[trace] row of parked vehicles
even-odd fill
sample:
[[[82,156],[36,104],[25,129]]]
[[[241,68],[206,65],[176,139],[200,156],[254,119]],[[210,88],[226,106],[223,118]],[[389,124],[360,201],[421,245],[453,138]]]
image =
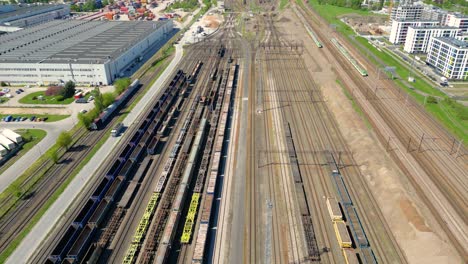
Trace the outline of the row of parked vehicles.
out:
[[[10,93],[11,90],[8,88],[3,88],[0,92],[0,96],[3,96],[8,98],[12,98],[13,97]],[[20,94],[25,91],[24,90],[20,88],[15,91],[16,94]]]
[[[15,122],[26,121],[26,120],[38,122],[49,120],[47,116],[43,117],[40,117],[32,116],[28,118],[29,117],[25,117],[19,116],[16,117],[9,115],[3,118],[2,117],[2,121],[9,122]]]

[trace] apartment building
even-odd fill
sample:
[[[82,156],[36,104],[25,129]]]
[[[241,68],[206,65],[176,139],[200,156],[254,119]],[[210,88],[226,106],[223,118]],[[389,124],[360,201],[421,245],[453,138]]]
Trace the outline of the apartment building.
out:
[[[429,47],[426,62],[434,67],[445,77],[449,79],[457,79],[468,80],[468,42],[467,42],[453,38],[441,37],[433,37],[431,40],[431,44]]]
[[[456,37],[460,29],[455,27],[439,26],[421,26],[417,27],[413,26],[409,26],[407,36],[405,41],[404,50],[409,53],[426,53],[431,41],[431,37]]]
[[[404,44],[407,36],[409,26],[410,27],[432,27],[437,26],[439,25],[439,21],[435,20],[393,20],[390,34],[389,41],[394,44]]]

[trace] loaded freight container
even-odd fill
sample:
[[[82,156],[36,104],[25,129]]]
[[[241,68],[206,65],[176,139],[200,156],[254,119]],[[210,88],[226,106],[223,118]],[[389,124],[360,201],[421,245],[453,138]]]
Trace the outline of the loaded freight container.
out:
[[[327,202],[326,200],[328,210],[332,221],[338,221],[343,220],[343,217],[337,201],[335,198],[327,198]]]
[[[0,145],[3,145],[7,150],[11,150],[11,149],[15,148],[15,143],[6,137],[2,135],[0,135]]]
[[[343,248],[348,248],[352,247],[352,242],[347,229],[345,222],[341,221],[336,221],[333,223],[334,227],[334,228],[339,245]]]
[[[354,251],[350,249],[342,249],[343,256],[346,264],[359,264],[359,260],[358,260],[356,255]]]
[[[6,137],[12,141],[17,144],[21,143],[23,141],[22,136],[9,129],[4,129],[6,130],[3,130],[2,134]]]

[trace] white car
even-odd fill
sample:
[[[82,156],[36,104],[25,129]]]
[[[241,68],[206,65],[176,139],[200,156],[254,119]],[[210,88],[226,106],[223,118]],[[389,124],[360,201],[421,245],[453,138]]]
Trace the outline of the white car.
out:
[[[85,109],[83,109],[79,111],[81,112],[79,113],[83,114],[87,113],[87,110]]]
[[[94,97],[92,95],[88,98],[88,102],[90,102],[94,100]]]
[[[10,94],[6,94],[5,97],[7,98],[11,98],[14,97]]]

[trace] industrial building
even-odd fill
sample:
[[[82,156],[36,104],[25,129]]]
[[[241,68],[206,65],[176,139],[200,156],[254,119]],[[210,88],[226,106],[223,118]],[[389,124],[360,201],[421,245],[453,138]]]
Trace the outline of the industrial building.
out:
[[[70,12],[70,6],[67,4],[29,4],[21,6],[6,5],[0,6],[0,32],[12,32],[20,30],[23,28],[45,22],[55,19],[63,17],[69,16]]]
[[[173,30],[172,20],[154,22],[146,21],[128,21],[122,22],[110,21],[55,20],[19,31],[0,36],[0,80],[14,84],[41,84],[45,85],[63,82],[70,80],[80,84],[102,84],[106,85],[112,83],[114,79],[124,75],[124,71],[133,64],[141,59],[146,52],[162,41],[166,41],[166,35]]]
[[[465,80],[468,79],[468,43],[454,38],[438,37],[433,37],[431,40],[431,44],[429,47],[426,62],[434,67],[445,77],[449,79],[461,79]]]
[[[407,36],[405,41],[404,50],[409,53],[426,53],[428,48],[430,44],[431,37],[456,37],[460,29],[455,27],[439,26],[428,26],[430,27],[425,26],[419,27],[409,26]]]
[[[437,26],[439,25],[439,21],[435,20],[393,20],[392,22],[391,33],[390,31],[389,41],[394,44],[404,44],[407,36],[409,26],[416,27],[430,27]]]

